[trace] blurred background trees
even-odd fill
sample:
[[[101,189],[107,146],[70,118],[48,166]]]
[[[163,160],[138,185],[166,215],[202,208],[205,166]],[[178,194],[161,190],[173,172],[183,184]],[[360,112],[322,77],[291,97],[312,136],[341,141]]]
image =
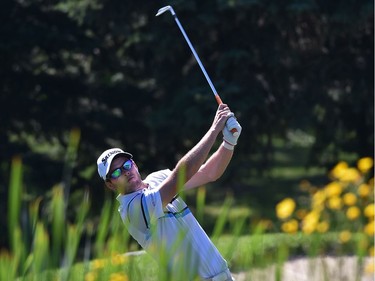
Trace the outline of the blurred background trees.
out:
[[[224,102],[229,104],[243,126],[243,132],[232,163],[222,184],[248,186],[249,175],[261,176],[273,167],[276,143],[282,146],[296,146],[306,148],[306,157],[296,154],[290,155],[291,160],[304,167],[319,166],[328,169],[341,158],[355,159],[365,156],[373,157],[374,97],[374,34],[373,1],[257,1],[155,1],[151,2],[95,0],[14,1],[6,0],[1,8],[0,43],[0,139],[1,171],[0,193],[1,199],[1,228],[6,225],[5,211],[11,158],[18,154],[24,162],[25,200],[47,193],[55,183],[63,181],[67,162],[66,149],[71,128],[80,128],[80,142],[77,161],[71,164],[72,191],[88,189],[99,206],[106,194],[96,173],[96,157],[108,147],[119,146],[133,153],[138,164],[145,174],[155,169],[167,167],[172,168],[176,162],[202,135],[210,125],[217,107],[209,87],[171,16],[166,14],[156,19],[155,14],[163,5],[172,5],[202,60]]]

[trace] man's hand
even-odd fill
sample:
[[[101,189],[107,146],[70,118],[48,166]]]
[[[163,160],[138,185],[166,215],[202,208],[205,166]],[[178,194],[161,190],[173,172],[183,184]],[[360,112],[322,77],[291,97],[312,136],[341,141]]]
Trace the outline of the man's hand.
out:
[[[230,145],[234,147],[237,143],[237,141],[241,133],[242,129],[241,125],[239,123],[233,115],[227,121],[225,126],[222,131],[223,133],[223,140]],[[234,127],[237,130],[238,134],[239,135],[234,136],[231,131]]]
[[[226,104],[220,104],[216,112],[215,117],[211,126],[211,128],[218,132],[222,131],[225,126],[228,119],[229,118],[234,115]]]

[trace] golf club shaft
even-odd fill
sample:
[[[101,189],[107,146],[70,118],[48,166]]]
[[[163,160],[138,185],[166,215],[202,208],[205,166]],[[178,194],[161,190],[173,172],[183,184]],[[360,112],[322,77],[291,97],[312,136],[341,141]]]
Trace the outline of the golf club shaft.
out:
[[[161,8],[156,15],[157,16],[158,16],[166,11],[170,11],[176,22],[179,28],[190,48],[203,73],[214,95],[216,100],[219,105],[223,103],[214,86],[207,72],[194,48],[189,39],[176,14],[171,6],[166,6],[162,8]],[[229,129],[233,135],[238,135],[238,132],[236,128]],[[231,117],[229,118],[233,118],[235,117]]]
[[[223,103],[214,86],[198,55],[195,50],[188,37],[186,33],[179,20],[178,19],[176,14],[173,15],[173,16],[179,28],[182,33],[192,52],[202,71],[211,89],[215,96],[215,98],[216,100],[219,105]]]
[[[214,95],[216,100],[219,105],[223,103],[212,82],[199,57],[189,39],[185,31],[177,17],[177,14],[176,16],[175,12],[173,16],[179,28],[190,48],[203,73]],[[233,135],[237,133],[237,128],[233,128],[230,130]]]

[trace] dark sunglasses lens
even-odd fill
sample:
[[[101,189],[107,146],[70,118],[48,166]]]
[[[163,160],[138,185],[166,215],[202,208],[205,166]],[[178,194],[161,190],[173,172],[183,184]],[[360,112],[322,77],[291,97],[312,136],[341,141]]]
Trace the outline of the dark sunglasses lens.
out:
[[[114,170],[111,175],[111,178],[115,179],[121,176],[121,169],[119,168],[115,170]]]
[[[129,160],[127,161],[123,164],[123,168],[128,171],[129,170],[132,168],[132,162]]]

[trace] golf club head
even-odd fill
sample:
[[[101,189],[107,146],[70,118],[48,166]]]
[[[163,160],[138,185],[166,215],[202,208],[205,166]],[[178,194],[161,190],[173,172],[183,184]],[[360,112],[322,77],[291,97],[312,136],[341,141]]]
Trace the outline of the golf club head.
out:
[[[163,7],[159,9],[156,15],[157,16],[158,16],[162,14],[167,11],[171,11],[170,12],[174,17],[175,13],[173,9],[170,5],[167,6]]]

